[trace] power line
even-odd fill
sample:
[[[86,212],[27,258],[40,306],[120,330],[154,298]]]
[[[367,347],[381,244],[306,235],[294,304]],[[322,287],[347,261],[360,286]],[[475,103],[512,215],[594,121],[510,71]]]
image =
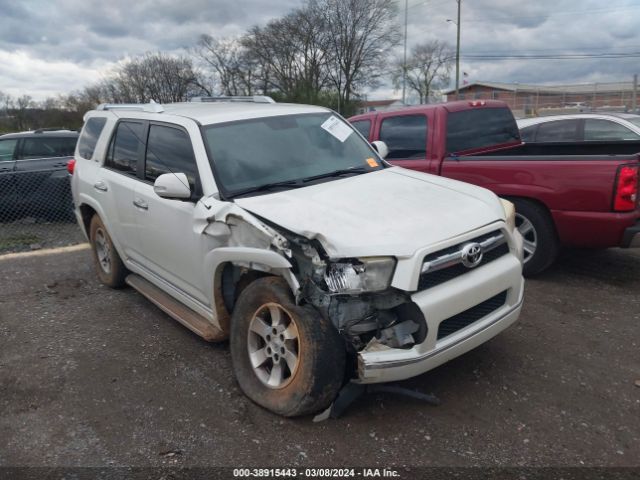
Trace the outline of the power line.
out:
[[[611,8],[584,10],[562,11],[555,11],[551,13],[540,15],[525,16],[520,14],[508,15],[501,15],[481,17],[475,17],[469,20],[464,20],[465,23],[479,23],[494,20],[507,20],[511,18],[514,18],[518,20],[523,19],[549,18],[557,15],[580,14],[607,13],[616,11],[640,8],[640,4],[636,5],[627,5]]]
[[[608,52],[610,53],[584,54],[541,54],[537,55],[515,54],[500,54],[487,54],[483,55],[469,54],[462,55],[463,58],[474,60],[503,60],[514,59],[533,60],[537,59],[556,60],[598,59],[640,58],[640,52]]]

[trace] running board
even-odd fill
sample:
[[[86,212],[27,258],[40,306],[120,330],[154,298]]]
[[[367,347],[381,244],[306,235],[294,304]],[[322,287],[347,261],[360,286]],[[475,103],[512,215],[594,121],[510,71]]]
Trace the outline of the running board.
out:
[[[208,341],[221,341],[226,339],[226,335],[220,330],[210,323],[207,319],[181,303],[139,275],[131,274],[125,278],[126,283],[144,296],[167,314],[204,339]]]

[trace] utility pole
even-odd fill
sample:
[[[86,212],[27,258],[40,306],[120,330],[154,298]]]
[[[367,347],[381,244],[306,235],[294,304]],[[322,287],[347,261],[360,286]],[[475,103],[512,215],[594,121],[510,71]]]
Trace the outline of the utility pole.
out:
[[[638,74],[634,74],[633,81],[632,105],[632,113],[636,114],[637,106],[637,100],[638,80]]]
[[[456,0],[458,9],[457,12],[457,32],[456,55],[456,100],[460,99],[459,98],[459,93],[460,55],[460,40],[461,18],[461,0]]]
[[[406,80],[407,58],[407,37],[408,15],[408,0],[405,0],[405,11],[404,34],[404,45],[403,68],[403,78],[402,97],[402,101],[405,105],[406,85]]]

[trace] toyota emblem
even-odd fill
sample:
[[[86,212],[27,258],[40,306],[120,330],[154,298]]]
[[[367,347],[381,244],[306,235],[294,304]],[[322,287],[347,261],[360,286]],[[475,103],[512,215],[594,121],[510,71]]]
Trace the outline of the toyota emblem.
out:
[[[479,265],[482,260],[483,255],[482,248],[479,243],[469,243],[464,246],[462,250],[462,262],[465,267],[469,268],[473,268]]]

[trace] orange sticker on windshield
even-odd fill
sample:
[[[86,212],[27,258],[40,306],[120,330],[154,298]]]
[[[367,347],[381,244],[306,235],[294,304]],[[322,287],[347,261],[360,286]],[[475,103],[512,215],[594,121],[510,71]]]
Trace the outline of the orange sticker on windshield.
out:
[[[371,167],[376,167],[378,166],[378,162],[373,158],[372,159],[371,157],[366,159],[367,164]]]

